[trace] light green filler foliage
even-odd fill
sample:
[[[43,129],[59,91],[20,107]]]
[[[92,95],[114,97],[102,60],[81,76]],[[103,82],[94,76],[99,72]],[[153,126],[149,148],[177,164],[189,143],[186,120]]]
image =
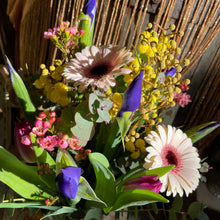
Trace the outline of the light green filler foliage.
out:
[[[35,118],[34,116],[36,111],[36,109],[31,100],[29,94],[23,81],[16,71],[14,69],[11,64],[11,63],[7,57],[6,56],[7,62],[12,84],[16,95],[23,111],[27,120],[32,123]]]

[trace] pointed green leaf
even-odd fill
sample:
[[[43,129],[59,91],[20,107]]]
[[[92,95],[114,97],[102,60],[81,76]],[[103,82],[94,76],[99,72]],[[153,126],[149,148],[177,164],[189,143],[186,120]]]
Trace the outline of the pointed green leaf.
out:
[[[72,213],[77,210],[76,208],[72,207],[64,207],[63,205],[63,207],[53,212],[42,217],[42,218],[39,220],[44,219],[50,216],[54,216],[63,214],[67,214],[70,213],[68,214]]]
[[[89,200],[91,200],[96,202],[103,203],[106,207],[106,204],[97,197],[97,196],[89,184],[84,177],[81,176],[80,179],[80,183],[79,181],[78,187],[77,196],[84,199]]]
[[[22,202],[17,203],[19,202],[14,203],[4,202],[5,203],[0,203],[0,208],[26,208],[26,207],[39,209],[54,210],[60,209],[62,207],[56,206],[50,206],[42,205],[42,203],[38,202],[24,202],[20,203]]]
[[[115,180],[114,176],[109,169],[109,165],[108,161],[105,157],[105,156],[99,153],[92,153],[90,154],[89,155],[89,159],[94,169],[96,177],[96,182],[95,191],[97,196],[109,206],[111,206],[115,200],[116,190],[115,184]]]
[[[212,122],[208,122],[210,123],[206,123],[195,127],[190,129],[185,132],[190,139],[191,137],[192,143],[194,143],[198,141],[209,134],[210,133],[220,126],[220,123]]]
[[[2,147],[0,147],[0,181],[1,181],[7,185],[17,193],[23,197],[27,199],[36,200],[44,200],[50,196],[45,190],[46,185],[42,182],[37,173],[37,167],[31,166],[24,164],[20,161],[12,154],[6,150]]]
[[[34,114],[35,116],[36,109],[31,100],[29,94],[23,81],[16,71],[14,69],[11,64],[11,63],[7,57],[6,56],[7,62],[12,84],[17,97],[24,113],[28,121],[33,123],[34,118],[35,119]]]
[[[148,190],[133,189],[135,190],[126,190],[118,194],[115,202],[112,208],[111,207],[111,211],[118,211],[127,207],[134,206],[139,206],[144,205],[155,202],[161,202],[168,203],[169,201],[159,194]]]
[[[64,167],[70,166],[77,167],[77,164],[76,163],[70,154],[64,149],[59,148],[57,153],[56,160],[56,177],[60,172],[60,170]]]
[[[124,140],[125,136],[127,133],[131,125],[131,122],[129,118],[132,113],[133,112],[124,112],[122,117],[117,117],[116,119],[120,128],[121,134],[121,138],[124,149],[125,149]]]

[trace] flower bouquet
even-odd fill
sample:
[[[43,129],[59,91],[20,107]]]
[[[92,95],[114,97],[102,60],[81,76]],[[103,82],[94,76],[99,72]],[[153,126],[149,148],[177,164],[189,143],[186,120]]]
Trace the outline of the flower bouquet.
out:
[[[197,149],[192,145],[218,127],[218,123],[212,122],[201,125],[184,132],[178,128],[163,124],[163,111],[176,105],[183,107],[191,102],[190,97],[186,92],[189,88],[190,79],[183,79],[182,69],[190,63],[188,59],[179,60],[178,56],[181,52],[174,39],[174,35],[183,36],[183,31],[176,32],[174,23],[165,29],[159,26],[158,33],[152,29],[153,25],[149,23],[146,29],[140,36],[140,41],[138,47],[132,51],[115,45],[104,45],[99,47],[92,45],[92,38],[95,21],[96,1],[88,0],[75,26],[71,27],[69,21],[61,22],[59,26],[44,32],[44,38],[51,40],[61,53],[60,59],[55,59],[52,65],[48,67],[44,64],[40,64],[40,72],[32,83],[27,87],[8,59],[7,62],[12,84],[22,110],[21,116],[14,126],[14,141],[22,159],[20,160],[1,146],[0,151],[0,180],[16,192],[17,197],[2,201],[0,208],[27,208],[44,210],[42,219],[50,216],[62,215],[70,219],[92,219],[95,211],[95,219],[99,219],[102,214],[124,210],[129,211],[130,207],[142,207],[150,204],[149,214],[152,209],[155,215],[158,211],[157,204],[167,203],[174,198],[175,211],[180,213],[181,208],[177,208],[177,203],[181,203],[180,197],[187,196],[195,190],[199,184],[201,163]],[[181,211],[181,215],[189,215],[193,218],[202,212],[202,205],[192,204],[187,214]],[[175,215],[174,209],[170,209],[171,215]]]

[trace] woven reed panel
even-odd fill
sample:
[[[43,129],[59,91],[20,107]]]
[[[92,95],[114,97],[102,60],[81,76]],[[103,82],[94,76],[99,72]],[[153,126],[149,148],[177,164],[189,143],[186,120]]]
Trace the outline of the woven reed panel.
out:
[[[193,101],[185,111],[181,110],[177,116],[176,123],[180,122],[187,126],[196,125],[202,121],[219,120],[219,98],[219,86],[218,82],[219,76],[219,52],[217,52],[219,45],[219,40],[209,51],[210,55],[205,61],[202,56],[213,41],[215,41],[220,29],[219,19],[220,5],[220,0],[208,0],[204,1],[198,0],[97,0],[96,24],[94,34],[94,45],[115,44],[131,48],[137,46],[140,33],[144,30],[148,22],[154,22],[163,27],[168,27],[170,23],[176,23],[177,30],[182,30],[186,33],[182,39],[178,38],[176,40],[178,44],[182,49],[181,58],[190,58],[191,64],[183,71],[192,82],[190,91]],[[8,0],[7,13],[16,31],[15,64],[16,68],[24,67],[26,62],[31,72],[37,71],[41,63],[50,64],[57,54],[57,52],[51,42],[43,38],[43,32],[50,28],[58,25],[61,20],[69,20],[73,26],[79,14],[83,7],[85,0],[49,0],[45,1],[29,0]],[[156,25],[154,29],[158,29]]]
[[[126,46],[130,48],[137,45],[140,33],[145,29],[146,25],[149,21],[154,22],[166,28],[171,23],[175,23],[177,27],[177,31],[181,30],[185,31],[185,36],[181,39],[176,39],[180,47],[184,49],[181,57],[186,57],[192,60],[191,64],[185,70],[186,73],[196,62],[204,52],[215,37],[219,31],[219,14],[220,2],[217,0],[207,0],[205,1],[195,0],[118,0],[97,0],[96,23],[94,35],[94,45],[109,44],[118,44],[122,46]],[[57,26],[61,20],[69,20],[73,26],[79,14],[83,7],[85,0],[49,0],[45,1],[29,0],[8,0],[8,7],[7,12],[17,32],[17,59],[16,65],[24,67],[26,62],[32,72],[37,70],[40,63],[51,62],[56,55],[56,51],[53,46],[48,40],[42,39],[44,31],[51,27]]]

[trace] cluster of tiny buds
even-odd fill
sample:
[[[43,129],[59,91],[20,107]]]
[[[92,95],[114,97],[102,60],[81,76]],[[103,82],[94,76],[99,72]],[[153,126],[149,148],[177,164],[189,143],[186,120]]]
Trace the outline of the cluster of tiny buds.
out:
[[[93,152],[89,149],[84,150],[83,148],[82,148],[78,150],[78,154],[75,155],[75,160],[78,161],[82,160],[86,160],[89,154]]]
[[[50,112],[49,114],[49,118],[47,121],[47,116],[45,112],[40,112],[38,116],[36,121],[35,122],[35,126],[38,127],[43,127],[49,129],[53,126],[52,125],[56,120],[56,113],[54,112]]]
[[[44,163],[46,164],[39,164],[39,170],[37,171],[38,175],[49,174],[53,173],[55,172],[51,169],[50,168],[48,163]]]

